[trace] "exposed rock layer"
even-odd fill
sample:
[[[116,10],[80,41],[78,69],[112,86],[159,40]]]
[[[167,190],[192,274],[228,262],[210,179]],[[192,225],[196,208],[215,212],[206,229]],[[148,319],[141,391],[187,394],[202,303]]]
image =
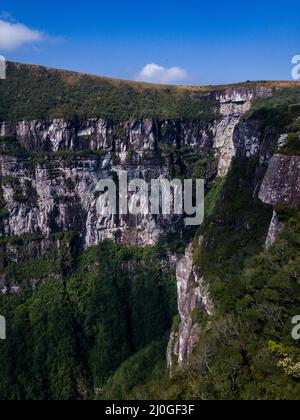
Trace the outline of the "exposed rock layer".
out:
[[[1,223],[1,235],[7,237],[28,234],[42,234],[47,239],[50,234],[58,232],[79,231],[84,247],[91,246],[106,238],[114,239],[131,244],[152,244],[156,242],[160,234],[174,225],[175,221],[169,217],[136,216],[102,217],[97,213],[97,198],[95,190],[98,181],[122,170],[127,170],[129,179],[140,178],[147,180],[160,177],[170,177],[170,169],[160,162],[160,145],[164,144],[179,149],[187,147],[215,160],[217,169],[207,175],[211,179],[216,176],[225,176],[229,171],[233,157],[241,151],[242,146],[235,141],[235,133],[248,130],[240,121],[242,116],[249,108],[253,99],[268,96],[271,92],[263,87],[230,89],[226,91],[210,93],[219,104],[219,108],[215,121],[166,121],[145,119],[116,123],[99,119],[92,119],[70,122],[59,119],[48,121],[21,121],[17,123],[0,122],[0,136],[13,135],[27,151],[41,154],[45,152],[54,154],[51,158],[42,162],[38,159],[30,164],[25,159],[0,156],[0,176],[3,180],[3,195],[9,215]],[[87,157],[55,157],[56,152],[89,152],[95,152],[97,156]],[[240,123],[244,127],[239,129]]]

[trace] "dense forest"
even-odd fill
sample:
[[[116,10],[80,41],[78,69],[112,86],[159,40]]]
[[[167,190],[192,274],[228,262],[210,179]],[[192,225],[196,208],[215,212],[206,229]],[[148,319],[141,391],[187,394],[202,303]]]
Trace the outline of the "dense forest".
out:
[[[195,119],[199,118],[209,120],[214,117],[217,110],[217,102],[211,99],[207,92],[196,89],[192,90],[173,86],[161,86],[141,83],[125,82],[117,80],[45,68],[12,63],[8,63],[7,73],[11,83],[0,83],[0,120],[15,121],[26,119],[44,119],[63,118],[67,120],[95,118],[111,119],[117,121],[125,121],[135,118]]]
[[[79,255],[67,249],[59,258],[49,254],[41,259],[22,264],[13,264],[6,268],[6,273],[11,282],[24,286],[21,293],[12,296],[0,296],[0,312],[6,317],[8,325],[8,341],[1,343],[0,364],[0,399],[72,399],[93,398],[95,394],[101,396],[105,385],[113,372],[126,360],[134,355],[136,363],[142,364],[146,356],[150,367],[136,372],[137,377],[131,376],[130,380],[137,383],[144,381],[156,374],[153,364],[158,363],[160,374],[165,358],[167,334],[170,329],[173,317],[176,312],[176,294],[174,276],[174,270],[162,267],[158,250],[152,249],[127,248],[107,241]],[[35,289],[28,283],[34,278]]]

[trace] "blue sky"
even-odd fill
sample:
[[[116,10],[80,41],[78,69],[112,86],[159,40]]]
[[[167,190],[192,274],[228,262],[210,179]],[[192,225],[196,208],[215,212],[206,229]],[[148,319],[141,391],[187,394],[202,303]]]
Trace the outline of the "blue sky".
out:
[[[30,0],[0,0],[0,53],[8,59],[28,63],[32,63],[127,79],[142,79],[150,81],[195,84],[210,84],[271,79],[291,79],[291,60],[293,55],[300,54],[300,1],[289,0],[285,2],[273,1],[212,1],[188,0],[184,1],[154,0],[150,2],[117,0],[105,1],[87,0],[80,2],[61,0],[44,1]]]

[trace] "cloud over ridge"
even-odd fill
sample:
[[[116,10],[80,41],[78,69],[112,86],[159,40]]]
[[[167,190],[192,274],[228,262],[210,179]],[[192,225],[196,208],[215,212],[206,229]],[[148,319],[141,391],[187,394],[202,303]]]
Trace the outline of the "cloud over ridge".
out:
[[[11,51],[16,49],[26,44],[44,41],[47,39],[46,35],[40,31],[31,29],[25,25],[21,23],[17,23],[0,19],[0,50],[7,51]]]
[[[152,63],[144,66],[137,76],[137,80],[145,82],[164,84],[174,84],[186,81],[188,79],[188,75],[186,70],[178,66],[167,68],[154,63]]]

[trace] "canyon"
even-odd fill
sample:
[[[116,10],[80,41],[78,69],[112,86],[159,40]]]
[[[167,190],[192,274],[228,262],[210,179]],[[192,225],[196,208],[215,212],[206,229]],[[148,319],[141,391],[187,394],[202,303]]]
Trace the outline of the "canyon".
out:
[[[299,121],[296,105],[290,122],[266,121],[269,117],[267,105],[277,97],[285,101],[285,92],[298,88],[298,84],[257,82],[241,85],[172,91],[168,88],[167,97],[184,95],[184,107],[199,112],[194,118],[163,116],[104,117],[100,111],[88,115],[58,116],[63,98],[59,96],[55,109],[44,110],[45,115],[27,115],[18,100],[10,106],[15,114],[10,119],[6,108],[0,115],[0,211],[0,242],[1,256],[0,289],[6,299],[22,292],[22,281],[10,280],[8,267],[43,258],[51,253],[56,257],[76,247],[76,253],[85,252],[108,240],[125,247],[157,247],[167,235],[182,241],[180,250],[168,249],[166,255],[160,261],[161,267],[168,267],[176,272],[178,317],[172,328],[167,351],[167,363],[170,374],[187,365],[206,329],[202,318],[213,319],[218,311],[211,285],[197,260],[197,254],[216,245],[217,239],[208,235],[213,222],[218,226],[226,225],[224,218],[217,216],[207,225],[187,232],[182,215],[114,215],[103,217],[99,214],[97,184],[102,179],[114,179],[126,169],[130,181],[139,177],[150,184],[151,180],[161,178],[204,178],[207,198],[213,196],[211,211],[217,206],[226,205],[224,187],[230,178],[235,176],[241,191],[249,189],[249,208],[255,204],[265,209],[267,222],[261,250],[268,250],[275,244],[286,225],[281,218],[277,206],[284,204],[298,211],[300,200],[300,159],[297,153],[286,152],[289,143],[291,124],[297,125]],[[1,82],[0,88],[7,96],[3,83],[10,83],[10,73],[18,85],[20,73],[31,81],[40,78],[44,84],[51,77],[59,78],[55,82],[65,84],[68,93],[75,91],[80,83],[88,83],[89,77],[9,63],[8,79]],[[254,227],[247,219],[240,222],[237,214],[235,222],[230,225],[231,230],[239,229],[249,235]],[[159,95],[162,88],[146,86],[144,90]],[[35,277],[29,282],[34,289],[39,283]],[[238,164],[242,167],[240,175],[234,175]],[[237,192],[232,201],[243,200]],[[298,129],[292,129],[297,141],[299,137]],[[127,88],[139,93],[140,86]],[[91,77],[90,84],[97,84],[97,79]],[[117,92],[120,87],[108,81]],[[41,100],[36,103],[44,109]],[[214,240],[213,245],[208,246],[209,240]]]
[[[154,244],[162,233],[174,224],[167,218],[141,217],[135,218],[121,217],[101,218],[97,216],[97,208],[96,185],[98,181],[122,170],[128,170],[129,179],[141,178],[147,181],[163,176],[170,177],[171,168],[161,163],[162,147],[167,146],[176,150],[189,148],[189,152],[211,160],[211,168],[206,175],[210,182],[215,178],[226,176],[236,153],[243,153],[249,157],[257,155],[257,133],[247,126],[241,128],[242,132],[252,136],[245,145],[234,145],[233,133],[239,129],[239,122],[243,114],[250,109],[252,99],[270,96],[270,91],[260,87],[252,89],[237,89],[214,93],[220,112],[213,123],[208,123],[200,120],[190,122],[150,120],[151,119],[133,120],[116,124],[99,119],[90,119],[76,124],[62,120],[42,121],[23,121],[15,123],[3,122],[0,125],[1,138],[11,136],[28,152],[42,155],[38,158],[26,159],[2,155],[0,163],[0,175],[4,181],[3,190],[3,197],[10,215],[1,226],[3,237],[40,233],[45,239],[40,246],[44,247],[52,232],[76,230],[80,232],[84,248],[95,245],[105,238],[118,239],[124,243],[141,245]],[[34,199],[27,203],[16,201],[16,188],[21,198],[31,194]],[[82,154],[90,152],[91,157],[83,157]],[[186,166],[183,158],[179,165]],[[69,152],[70,156],[65,158],[63,154]],[[48,158],[42,154],[50,154]],[[61,157],[54,155],[62,153]]]

